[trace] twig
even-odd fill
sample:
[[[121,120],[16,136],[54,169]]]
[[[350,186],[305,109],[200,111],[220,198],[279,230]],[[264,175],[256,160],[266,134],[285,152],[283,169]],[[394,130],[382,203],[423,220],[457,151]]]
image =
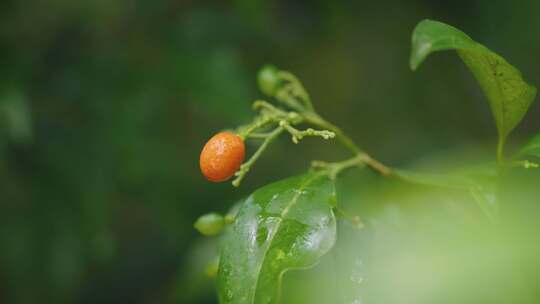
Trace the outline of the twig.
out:
[[[238,187],[245,176],[249,171],[251,167],[257,160],[261,155],[270,143],[284,131],[284,127],[279,126],[270,133],[270,134],[259,147],[255,153],[251,157],[248,161],[241,165],[239,170],[235,174],[236,178],[233,180],[232,185]]]
[[[311,128],[309,128],[305,130],[299,130],[291,126],[289,122],[285,120],[281,120],[283,121],[280,121],[279,125],[287,130],[292,136],[292,141],[296,144],[302,139],[306,136],[318,136],[323,138],[324,139],[328,139],[333,138],[335,137],[335,133],[327,130],[315,130]]]

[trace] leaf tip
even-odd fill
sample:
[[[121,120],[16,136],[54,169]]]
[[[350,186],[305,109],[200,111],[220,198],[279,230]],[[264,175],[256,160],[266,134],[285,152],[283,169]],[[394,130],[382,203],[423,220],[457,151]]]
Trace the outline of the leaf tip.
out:
[[[413,72],[416,71],[421,62],[421,60],[419,60],[413,55],[415,54],[411,54],[411,57],[409,61],[409,67]]]
[[[415,41],[414,35],[413,38],[413,46],[411,52],[409,63],[410,68],[412,71],[416,71],[421,64],[429,54],[431,51],[431,44],[421,41],[417,40]]]
[[[420,65],[428,55],[430,51],[431,45],[424,39],[422,39],[422,35],[420,34],[426,26],[430,24],[436,22],[429,19],[424,19],[419,22],[415,27],[412,34],[411,41],[412,46],[411,51],[409,62],[409,66],[412,71],[416,71]]]

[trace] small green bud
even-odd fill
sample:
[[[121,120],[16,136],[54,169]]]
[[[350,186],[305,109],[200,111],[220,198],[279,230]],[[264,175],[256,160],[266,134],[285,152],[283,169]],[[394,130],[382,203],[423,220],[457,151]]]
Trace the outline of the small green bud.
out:
[[[268,96],[274,96],[279,86],[280,82],[278,75],[278,69],[270,65],[266,65],[262,68],[261,68],[258,74],[258,84],[262,92]]]
[[[225,224],[230,224],[234,223],[235,219],[235,215],[230,214],[226,214],[224,218]]]
[[[526,159],[523,163],[524,168],[528,169],[531,168],[537,168],[540,166],[537,163],[531,162],[527,160]]]
[[[216,257],[205,266],[205,273],[208,277],[213,278],[215,278],[217,275],[219,268],[219,257]]]
[[[194,228],[199,231],[202,235],[209,236],[214,236],[219,234],[224,230],[225,222],[223,216],[217,213],[208,213],[198,218],[194,225]]]

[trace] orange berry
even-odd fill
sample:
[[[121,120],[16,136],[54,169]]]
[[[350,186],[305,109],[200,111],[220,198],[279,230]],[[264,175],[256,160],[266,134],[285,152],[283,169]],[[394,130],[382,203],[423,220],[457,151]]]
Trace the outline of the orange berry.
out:
[[[203,148],[200,157],[200,168],[202,173],[209,181],[216,182],[221,182],[230,178],[238,170],[244,159],[245,153],[245,148],[243,140],[236,134],[229,132],[220,132],[209,139]]]

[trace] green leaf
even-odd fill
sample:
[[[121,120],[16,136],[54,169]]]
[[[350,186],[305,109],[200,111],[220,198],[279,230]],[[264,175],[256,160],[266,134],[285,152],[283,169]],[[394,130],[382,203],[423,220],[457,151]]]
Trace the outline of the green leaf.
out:
[[[538,134],[532,138],[518,153],[518,156],[529,156],[540,157],[540,134]]]
[[[536,96],[537,89],[524,81],[520,72],[503,58],[482,45],[476,42],[463,32],[449,25],[440,22],[429,20],[424,20],[419,23],[414,30],[412,37],[412,50],[410,60],[410,66],[412,70],[416,70],[429,54],[437,51],[448,50],[455,50],[473,74],[489,102],[494,117],[502,143],[507,136],[521,121]]]
[[[275,303],[279,301],[282,276],[288,270],[308,268],[318,263],[319,259],[333,247],[336,237],[336,221],[332,209],[335,203],[335,191],[333,182],[325,175],[318,172],[290,178],[271,184],[259,189],[246,199],[237,216],[234,224],[226,234],[222,246],[218,276],[218,290],[221,303],[237,304],[252,303]]]

